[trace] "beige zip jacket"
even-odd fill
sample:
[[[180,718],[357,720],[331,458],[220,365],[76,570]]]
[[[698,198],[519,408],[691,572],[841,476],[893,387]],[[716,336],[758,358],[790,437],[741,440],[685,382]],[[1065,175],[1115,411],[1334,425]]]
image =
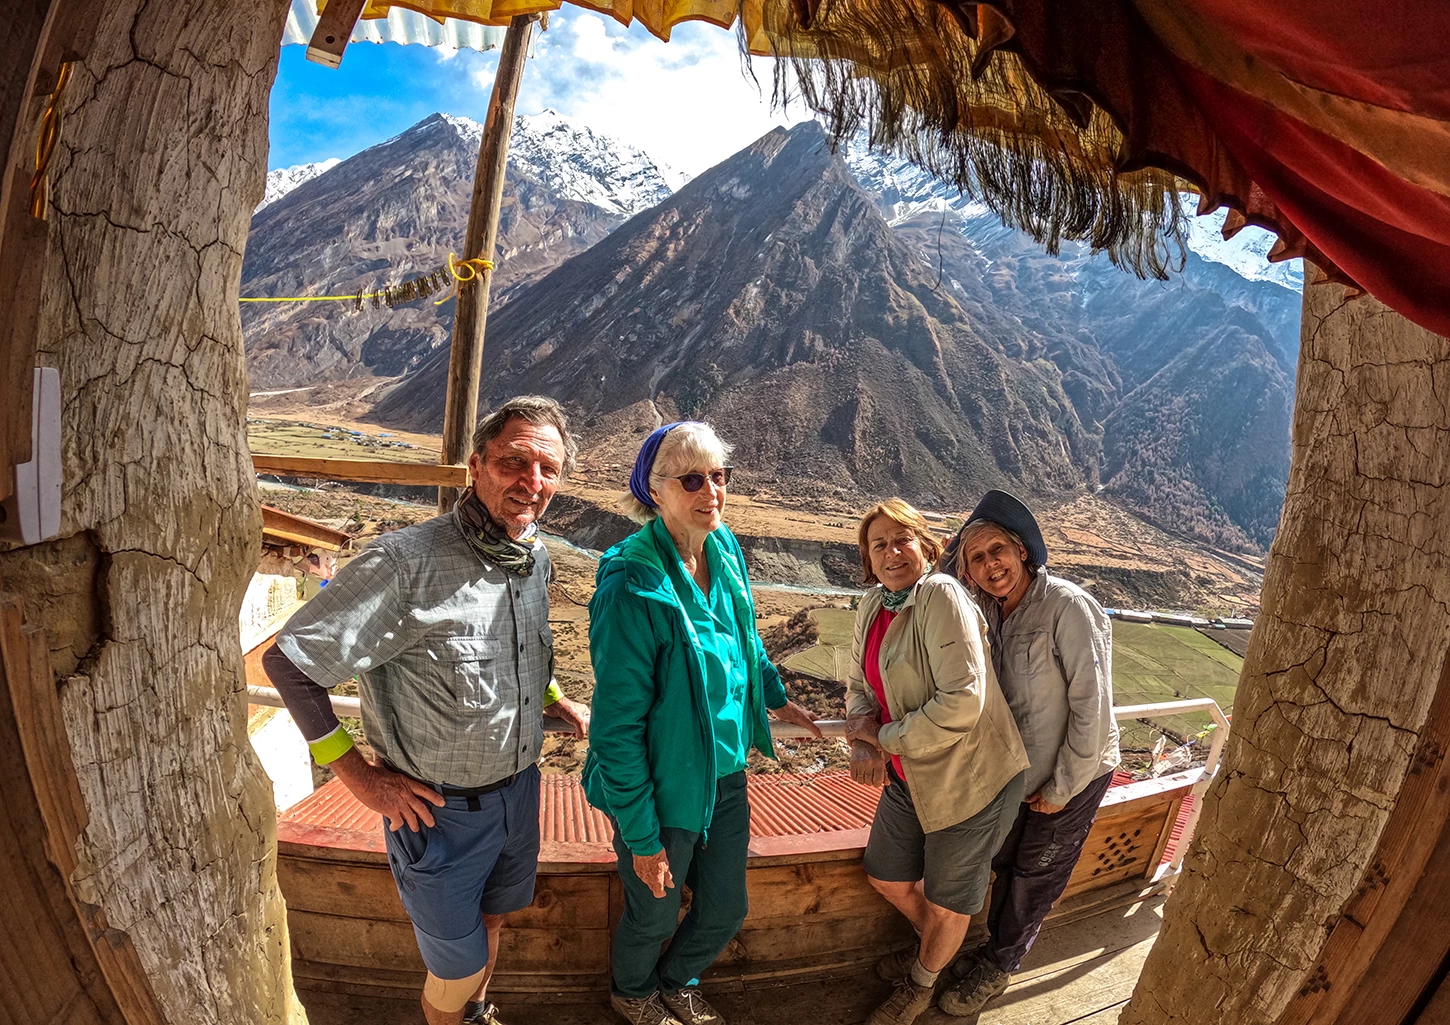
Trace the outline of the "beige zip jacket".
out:
[[[880,729],[881,748],[900,757],[923,831],[934,832],[967,820],[988,804],[1030,762],[993,668],[983,615],[963,586],[947,574],[931,573],[921,579],[883,638],[879,661],[891,721]],[[847,696],[847,716],[879,714],[878,702],[863,672],[863,655],[868,629],[881,609],[884,590],[879,584],[863,596],[857,610]]]

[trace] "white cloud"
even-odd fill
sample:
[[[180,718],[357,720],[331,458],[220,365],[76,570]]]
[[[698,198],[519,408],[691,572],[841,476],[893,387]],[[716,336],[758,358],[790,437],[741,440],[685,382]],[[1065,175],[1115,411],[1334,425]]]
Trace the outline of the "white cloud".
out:
[[[694,176],[743,148],[777,125],[790,125],[806,118],[806,112],[797,108],[785,114],[770,109],[772,62],[761,59],[753,61],[757,81],[751,81],[742,66],[735,33],[699,22],[678,25],[669,44],[655,39],[636,24],[627,29],[595,13],[571,10],[551,17],[549,30],[541,36],[526,67],[517,110],[528,114],[549,107],[582,121],[595,130],[630,142],[656,159]],[[494,61],[473,74],[474,84],[486,93],[492,84]]]

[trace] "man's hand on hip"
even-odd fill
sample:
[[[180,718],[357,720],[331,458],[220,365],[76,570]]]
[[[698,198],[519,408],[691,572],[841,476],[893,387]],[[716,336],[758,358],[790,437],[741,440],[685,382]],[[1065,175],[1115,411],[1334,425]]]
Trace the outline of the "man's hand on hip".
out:
[[[573,727],[574,734],[582,738],[587,737],[590,723],[590,707],[562,696],[558,701],[545,707],[544,714],[559,719]]]
[[[390,830],[396,832],[405,824],[416,833],[423,826],[433,827],[435,823],[430,806],[444,806],[445,800],[442,795],[426,785],[382,765],[365,760],[355,747],[329,765],[359,802],[384,816]]]

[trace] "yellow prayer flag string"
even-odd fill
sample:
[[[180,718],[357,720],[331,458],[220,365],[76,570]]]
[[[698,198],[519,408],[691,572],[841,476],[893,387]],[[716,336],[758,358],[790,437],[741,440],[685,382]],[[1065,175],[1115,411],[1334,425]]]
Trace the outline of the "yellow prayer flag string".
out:
[[[453,287],[449,295],[433,304],[440,305],[456,297],[460,286],[479,277],[483,271],[490,271],[494,269],[493,261],[480,258],[476,258],[460,261],[456,260],[456,254],[450,252],[448,259],[447,269],[454,279]]]
[[[453,284],[451,292],[433,305],[440,305],[457,296],[460,285],[479,278],[483,271],[492,271],[495,266],[493,261],[480,258],[460,260],[450,251],[446,267],[427,275],[376,291],[340,295],[261,297],[240,297],[238,302],[272,302],[353,301],[357,310],[361,309],[364,302],[371,299],[375,308],[385,303],[390,307],[400,303],[412,301],[432,293],[451,277]]]
[[[381,296],[382,292],[371,292],[367,293],[355,293],[343,295],[311,296],[265,297],[241,297],[238,301],[243,303],[252,302],[296,302],[321,301],[361,300]]]

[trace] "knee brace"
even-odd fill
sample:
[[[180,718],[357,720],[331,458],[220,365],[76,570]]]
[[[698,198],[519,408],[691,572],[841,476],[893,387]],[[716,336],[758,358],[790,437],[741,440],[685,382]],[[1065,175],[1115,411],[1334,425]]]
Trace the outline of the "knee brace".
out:
[[[423,989],[423,996],[429,1005],[440,1012],[449,1013],[460,1011],[477,990],[486,972],[486,966],[470,977],[450,980],[440,979],[429,972]]]

